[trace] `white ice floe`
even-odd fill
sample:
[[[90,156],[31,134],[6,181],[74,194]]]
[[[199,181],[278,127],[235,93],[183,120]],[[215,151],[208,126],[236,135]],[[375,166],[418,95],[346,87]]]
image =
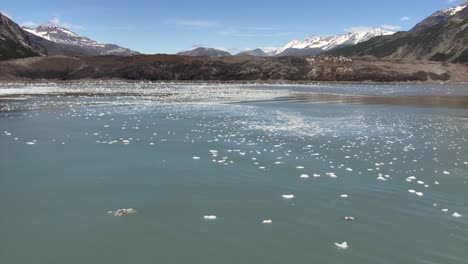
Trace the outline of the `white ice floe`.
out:
[[[203,218],[206,220],[216,220],[217,218],[217,216],[213,215],[205,215]]]
[[[451,215],[454,217],[458,218],[462,217],[462,215],[456,212],[455,212]]]
[[[408,182],[413,182],[411,181],[416,180],[416,177],[415,176],[410,176],[406,178],[407,183]]]
[[[286,194],[281,196],[285,199],[292,199],[296,197],[292,194]]]
[[[342,198],[347,198],[350,196],[347,194],[343,194],[339,196]]]
[[[346,242],[339,243],[335,243],[336,246],[341,249],[345,249],[349,248],[349,246],[347,242],[345,241]]]
[[[138,212],[136,210],[132,208],[127,208],[129,209],[118,209],[115,211],[108,211],[109,214],[113,214],[115,216],[123,216],[135,214]]]
[[[309,175],[305,174],[303,174],[299,176],[301,177],[299,178],[308,179],[309,177]]]
[[[450,172],[446,171],[443,171],[443,174],[448,175],[450,175]]]
[[[421,196],[419,197],[423,196],[423,193],[421,192],[417,192],[415,193],[417,196]]]
[[[377,179],[377,180],[386,181],[388,180],[382,176],[378,176]]]
[[[355,220],[355,217],[350,216],[346,216],[345,215],[344,220],[348,221],[352,221]]]
[[[332,172],[327,173],[325,174],[331,178],[337,178],[336,174]]]
[[[315,174],[312,176],[316,178],[320,177],[320,174]]]
[[[196,156],[194,156],[193,159],[196,160],[200,160],[200,157]]]
[[[416,191],[411,189],[409,189],[408,192],[411,193],[416,193]]]
[[[264,220],[263,219],[262,224],[272,224],[272,220]]]
[[[296,169],[304,169],[304,166],[297,166]]]

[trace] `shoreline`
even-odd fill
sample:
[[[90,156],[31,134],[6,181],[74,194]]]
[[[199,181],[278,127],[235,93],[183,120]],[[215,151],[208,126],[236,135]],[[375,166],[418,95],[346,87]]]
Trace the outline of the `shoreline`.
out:
[[[435,81],[399,81],[389,82],[367,81],[291,81],[287,80],[281,81],[268,81],[260,80],[256,81],[230,80],[227,81],[223,80],[195,80],[197,81],[189,80],[133,80],[117,78],[113,79],[89,79],[67,80],[56,79],[20,80],[0,80],[0,85],[13,84],[61,84],[74,83],[72,84],[81,83],[85,84],[112,83],[124,83],[135,84],[139,83],[146,84],[188,84],[201,85],[205,84],[210,85],[223,84],[244,85],[302,85],[306,86],[313,85],[330,85],[349,84],[378,85],[429,85],[427,84],[436,85],[468,85],[468,81],[460,82],[455,82],[449,81],[445,82]]]

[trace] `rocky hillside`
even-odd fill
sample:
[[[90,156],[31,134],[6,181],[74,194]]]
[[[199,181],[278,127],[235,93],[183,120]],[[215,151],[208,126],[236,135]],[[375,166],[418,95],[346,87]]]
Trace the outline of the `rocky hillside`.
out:
[[[354,56],[371,55],[380,58],[402,58],[406,60],[422,59],[436,61],[463,63],[468,64],[468,3],[451,8],[439,11],[417,24],[414,28],[407,32],[398,32],[396,35],[377,37],[356,45],[330,51],[327,53],[333,55]]]
[[[154,55],[150,56],[139,55],[128,57],[115,56],[75,57],[40,57],[12,60],[0,62],[0,81],[61,80],[106,79],[188,81],[335,81],[353,81],[398,82],[412,81],[425,82],[429,81],[440,82],[468,82],[467,67],[463,65],[421,61],[409,63],[397,61],[377,60],[361,58],[352,60],[344,57],[321,56],[317,57],[268,57],[234,56],[218,58],[184,56],[170,55]]]
[[[40,47],[33,44],[27,34],[15,23],[7,17],[0,13],[0,60],[4,60],[14,58],[21,58],[26,57],[37,56],[44,52]]]

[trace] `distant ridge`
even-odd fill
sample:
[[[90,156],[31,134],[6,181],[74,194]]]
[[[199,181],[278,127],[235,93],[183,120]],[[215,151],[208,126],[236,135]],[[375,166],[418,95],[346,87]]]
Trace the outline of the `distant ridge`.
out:
[[[200,47],[192,50],[185,51],[177,53],[177,55],[190,56],[194,56],[215,57],[223,57],[232,56],[230,53],[222,50],[211,48]]]

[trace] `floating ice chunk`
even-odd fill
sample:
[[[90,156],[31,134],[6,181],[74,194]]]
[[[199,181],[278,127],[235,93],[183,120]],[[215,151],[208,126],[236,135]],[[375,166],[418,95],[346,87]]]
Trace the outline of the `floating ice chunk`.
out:
[[[110,213],[114,215],[115,216],[123,216],[135,214],[138,212],[136,210],[132,208],[127,208],[129,209],[118,209],[115,211],[108,211],[108,213]]]
[[[448,175],[450,175],[450,172],[446,171],[443,171],[443,174]]]
[[[300,169],[304,169],[304,167],[302,166],[298,166],[295,168]]]
[[[423,185],[424,183],[425,182],[418,180],[420,181],[417,181],[418,184]]]
[[[456,212],[455,212],[451,215],[454,217],[458,218],[462,217],[462,215]]]
[[[350,168],[346,168],[346,170],[351,172],[354,171]]]
[[[348,221],[352,221],[355,220],[355,217],[350,216],[346,216],[345,215],[344,220]]]
[[[336,246],[341,249],[347,249],[349,246],[347,242],[343,242],[341,243],[335,243]]]
[[[342,198],[347,198],[350,196],[347,194],[343,194],[339,196]]]
[[[272,220],[264,220],[263,219],[262,224],[272,224]]]
[[[442,212],[448,212],[449,210],[445,208],[440,210],[444,211]]]
[[[434,182],[435,185],[439,185],[440,183],[437,181]]]
[[[299,178],[308,179],[309,177],[309,175],[305,174],[303,174],[299,176],[301,177]]]
[[[205,215],[203,218],[206,220],[216,220],[217,218],[217,216],[213,215]]]
[[[193,159],[196,160],[200,160],[200,157],[196,156],[194,156]]]
[[[34,145],[36,143],[34,142],[26,142],[27,145]]]
[[[337,178],[336,174],[332,172],[327,173],[325,174],[331,178]]]
[[[406,178],[406,181],[411,182],[414,180],[416,180],[416,177],[414,176],[410,176]]]
[[[417,196],[421,196],[419,197],[423,196],[423,193],[421,192],[417,192],[415,193]]]
[[[410,193],[416,193],[416,191],[411,189],[407,191]]]
[[[380,176],[376,178],[378,179],[376,180],[387,181],[387,179],[382,176]]]
[[[296,197],[292,194],[285,194],[287,195],[283,195],[281,196],[285,199],[292,199]]]

